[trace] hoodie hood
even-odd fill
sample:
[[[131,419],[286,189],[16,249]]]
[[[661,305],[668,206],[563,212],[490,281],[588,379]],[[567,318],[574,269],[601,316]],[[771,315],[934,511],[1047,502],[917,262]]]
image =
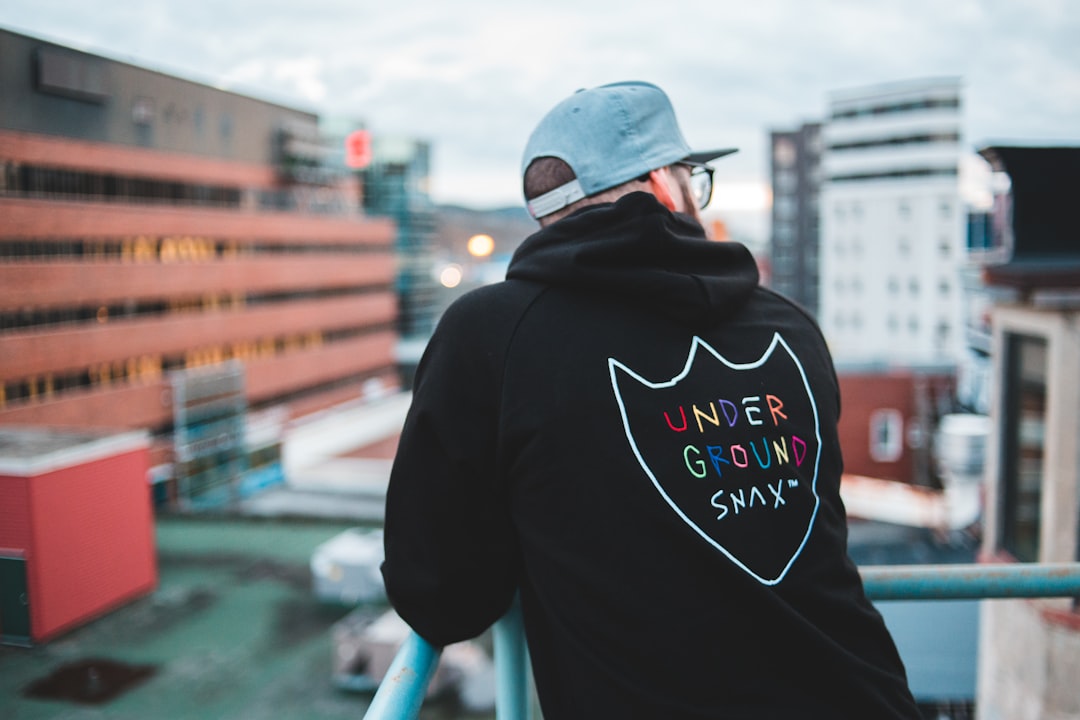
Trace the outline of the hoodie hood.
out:
[[[701,226],[690,217],[670,212],[650,194],[636,191],[613,203],[588,207],[541,230],[522,242],[510,264],[506,278],[535,281],[544,284],[642,300],[676,320],[694,324],[718,322],[740,308],[758,285],[759,275],[752,253],[740,243],[708,241]]]

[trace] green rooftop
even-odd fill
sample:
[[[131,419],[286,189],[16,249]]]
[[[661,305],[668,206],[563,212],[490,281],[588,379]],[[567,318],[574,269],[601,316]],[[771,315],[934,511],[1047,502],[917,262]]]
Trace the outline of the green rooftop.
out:
[[[367,709],[371,694],[345,691],[334,685],[331,626],[354,608],[321,603],[312,593],[309,560],[316,547],[357,523],[210,517],[159,517],[156,524],[160,581],[157,591],[44,644],[29,648],[0,646],[0,717],[10,720],[117,718],[130,720],[236,718],[245,720],[307,718],[360,720]],[[469,717],[459,712],[451,700],[426,706],[420,717],[433,720]],[[112,687],[122,671],[132,671],[134,680],[111,698],[97,703]],[[65,690],[83,699],[54,699]]]

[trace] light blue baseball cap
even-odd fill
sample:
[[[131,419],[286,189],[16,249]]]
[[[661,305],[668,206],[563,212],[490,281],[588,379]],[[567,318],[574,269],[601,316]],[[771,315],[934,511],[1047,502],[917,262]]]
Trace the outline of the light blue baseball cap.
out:
[[[644,175],[653,170],[681,161],[704,163],[735,152],[732,148],[694,152],[686,142],[677,123],[674,110],[667,95],[656,85],[638,81],[627,81],[580,90],[557,105],[541,120],[526,144],[521,167],[523,177],[531,162],[542,157],[554,157],[565,161],[575,173],[574,180],[531,200],[526,199],[529,212],[537,219],[555,212],[572,203]]]

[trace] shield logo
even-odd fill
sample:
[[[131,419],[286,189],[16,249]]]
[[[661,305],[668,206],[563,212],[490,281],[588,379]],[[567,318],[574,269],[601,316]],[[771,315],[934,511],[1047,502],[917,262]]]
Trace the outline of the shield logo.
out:
[[[758,361],[742,364],[730,362],[699,337],[693,337],[683,371],[667,381],[648,381],[614,358],[609,358],[609,374],[630,449],[663,500],[699,535],[763,585],[778,585],[798,558],[811,534],[818,509],[817,476],[822,444],[817,405],[803,365],[778,332]]]

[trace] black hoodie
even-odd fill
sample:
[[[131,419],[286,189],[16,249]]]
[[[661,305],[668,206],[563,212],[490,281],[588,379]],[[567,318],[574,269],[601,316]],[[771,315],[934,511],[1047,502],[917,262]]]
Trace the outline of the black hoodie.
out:
[[[846,555],[846,516],[838,493],[842,464],[836,431],[840,398],[831,360],[817,325],[799,307],[760,286],[753,256],[740,244],[710,242],[692,219],[669,212],[649,194],[633,193],[612,204],[589,207],[529,237],[514,256],[505,282],[471,292],[447,310],[421,362],[387,497],[385,578],[390,601],[406,621],[432,644],[443,645],[482,633],[520,593],[531,659],[545,718],[919,718],[900,659],[879,615],[865,597],[857,571]]]

